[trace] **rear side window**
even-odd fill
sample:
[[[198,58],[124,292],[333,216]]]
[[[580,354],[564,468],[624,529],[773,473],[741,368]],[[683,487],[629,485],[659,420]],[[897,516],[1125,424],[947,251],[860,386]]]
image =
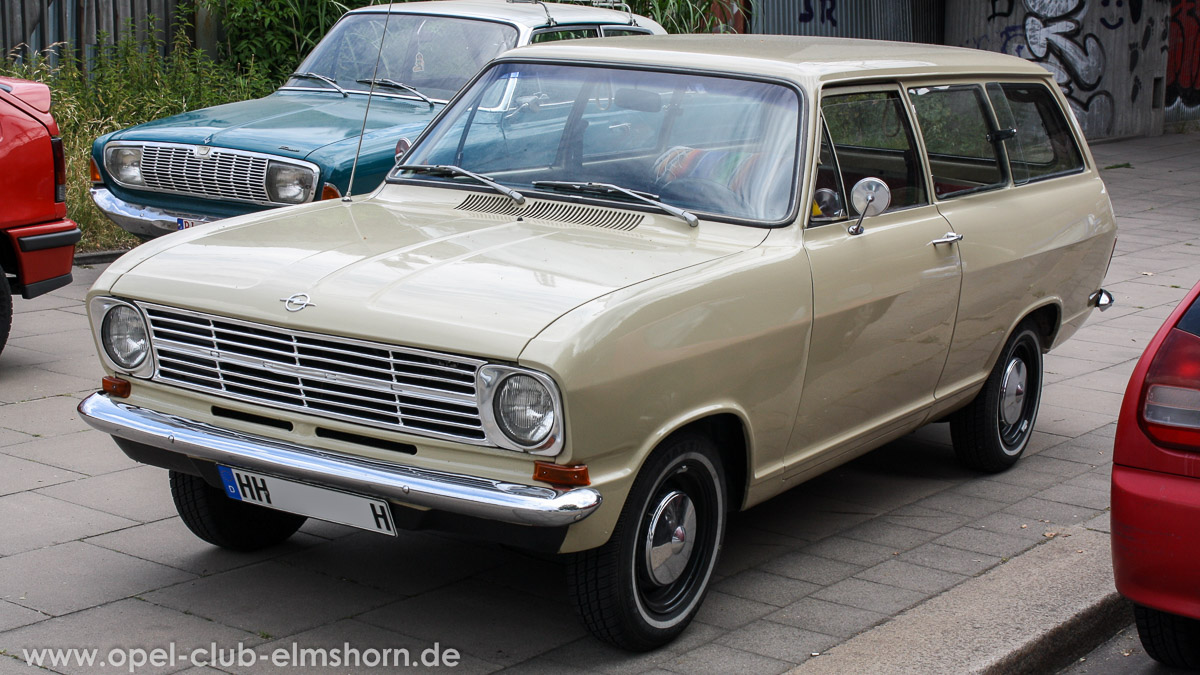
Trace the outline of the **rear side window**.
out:
[[[598,28],[590,27],[584,28],[567,28],[542,31],[534,34],[531,41],[534,44],[557,41],[590,38],[599,37]]]
[[[981,88],[974,86],[914,87],[908,91],[929,158],[935,194],[941,199],[1006,185],[996,144],[991,140],[991,126]]]
[[[1034,84],[992,84],[987,85],[987,91],[1001,129],[1016,129],[1016,135],[1006,141],[1014,184],[1018,185],[1041,179],[1082,171],[1084,167],[1081,154],[1058,102],[1045,86]]]
[[[893,193],[889,211],[928,203],[913,132],[897,90],[833,95],[823,97],[821,107],[844,188],[849,190],[861,179],[871,176],[882,178]]]

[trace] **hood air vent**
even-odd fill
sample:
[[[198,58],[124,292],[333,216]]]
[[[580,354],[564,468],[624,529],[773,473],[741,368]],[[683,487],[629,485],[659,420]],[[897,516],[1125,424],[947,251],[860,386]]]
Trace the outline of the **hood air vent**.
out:
[[[530,201],[523,207],[517,207],[507,197],[477,194],[471,194],[455,208],[458,210],[560,222],[625,231],[633,230],[642,223],[645,217],[639,214],[550,201]]]

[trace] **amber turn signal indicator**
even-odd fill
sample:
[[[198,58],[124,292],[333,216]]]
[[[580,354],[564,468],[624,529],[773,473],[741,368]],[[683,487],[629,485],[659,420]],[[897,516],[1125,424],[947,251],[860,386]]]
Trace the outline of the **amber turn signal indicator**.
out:
[[[102,388],[105,393],[118,398],[127,398],[131,392],[131,383],[121,378],[112,376],[105,376],[102,380]]]
[[[323,186],[321,196],[321,200],[337,199],[341,197],[341,194],[337,187],[330,183],[324,183]]]
[[[536,461],[533,475],[533,479],[559,485],[576,486],[586,486],[591,484],[587,465],[566,466],[540,461]]]
[[[100,183],[104,182],[94,158],[89,160],[90,166],[90,180],[94,183]]]

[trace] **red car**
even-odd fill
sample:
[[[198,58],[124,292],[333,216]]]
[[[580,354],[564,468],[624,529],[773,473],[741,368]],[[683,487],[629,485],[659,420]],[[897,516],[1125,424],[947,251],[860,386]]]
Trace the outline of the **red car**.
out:
[[[24,298],[32,298],[69,284],[75,244],[80,238],[80,231],[75,223],[65,218],[66,173],[64,155],[58,127],[50,112],[50,91],[47,85],[0,76],[0,176],[0,290],[0,351],[4,347],[12,326],[12,295],[18,293]]]
[[[1111,504],[1113,564],[1117,590],[1135,604],[1135,617],[1142,644],[1151,657],[1167,665],[1200,670],[1200,302],[1199,282],[1158,331],[1134,370],[1122,404],[1115,441]]]

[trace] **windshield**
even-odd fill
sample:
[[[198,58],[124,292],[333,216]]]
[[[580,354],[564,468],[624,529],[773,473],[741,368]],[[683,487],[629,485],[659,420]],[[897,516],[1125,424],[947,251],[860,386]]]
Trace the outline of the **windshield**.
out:
[[[506,24],[462,18],[394,13],[387,21],[387,34],[380,56],[379,47],[386,15],[382,13],[350,14],[337,23],[296,70],[297,73],[311,73],[328,77],[347,91],[369,91],[372,76],[405,84],[436,100],[448,100],[485,64],[500,53],[515,46],[518,35],[516,28]],[[291,77],[284,86],[334,90],[315,78]],[[376,92],[411,97],[410,93],[394,88],[376,86]],[[377,75],[374,70],[378,55],[380,61]]]
[[[800,111],[798,92],[780,84],[685,73],[547,64],[503,63],[492,66],[404,159],[407,165],[455,165],[521,191],[564,194],[570,190],[542,181],[607,183],[650,195],[679,208],[738,219],[779,223],[792,212]],[[398,169],[392,176],[463,182],[451,175],[412,174]]]

